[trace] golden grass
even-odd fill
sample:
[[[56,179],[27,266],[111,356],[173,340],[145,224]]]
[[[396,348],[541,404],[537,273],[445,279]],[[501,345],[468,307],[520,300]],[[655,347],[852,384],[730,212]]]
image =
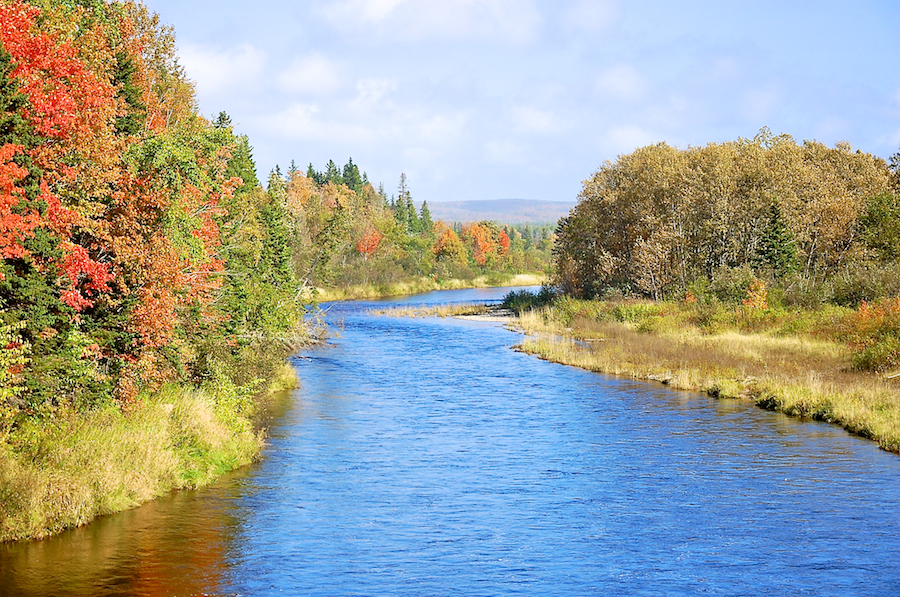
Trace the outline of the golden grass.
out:
[[[215,397],[206,392],[172,386],[161,390],[143,404],[125,413],[113,409],[90,413],[58,412],[52,417],[26,423],[0,443],[0,541],[45,537],[67,528],[82,525],[98,516],[128,509],[175,489],[200,487],[211,482],[224,473],[255,460],[262,446],[262,434],[254,429],[247,418],[219,407]]]
[[[443,318],[464,315],[476,315],[488,313],[491,309],[488,305],[473,303],[462,303],[458,304],[430,305],[407,305],[382,309],[377,309],[369,310],[370,314],[378,316],[419,318],[417,317],[439,317]]]
[[[363,285],[344,288],[316,288],[313,295],[316,300],[323,302],[345,300],[380,298],[394,296],[404,296],[439,290],[452,290],[472,288],[483,288],[509,286],[532,286],[539,285],[546,281],[546,277],[538,274],[517,274],[509,276],[500,275],[482,276],[472,279],[450,279],[437,281],[429,277],[421,277],[403,282],[393,283],[385,286]]]
[[[891,380],[851,370],[849,349],[839,342],[798,335],[778,336],[766,332],[753,333],[727,329],[711,333],[692,326],[674,324],[649,326],[576,317],[566,326],[552,309],[524,313],[518,320],[520,326],[535,336],[522,344],[520,349],[545,359],[599,372],[661,382],[680,389],[704,391],[713,396],[751,400],[761,407],[838,424],[852,432],[875,440],[886,450],[900,452],[900,379]]]

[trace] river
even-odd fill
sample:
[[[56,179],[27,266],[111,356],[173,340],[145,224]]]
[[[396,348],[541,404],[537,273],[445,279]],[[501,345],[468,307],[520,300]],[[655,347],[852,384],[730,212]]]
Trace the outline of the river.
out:
[[[0,546],[0,596],[187,595],[897,595],[900,590],[900,458],[830,425],[793,419],[744,404],[548,363],[510,350],[522,337],[498,324],[448,319],[407,319],[372,316],[366,310],[392,304],[496,300],[505,290],[447,291],[389,301],[337,303],[328,313],[337,338],[295,359],[302,385],[276,412],[263,460],[201,491],[179,492],[132,511],[108,517],[46,541]]]

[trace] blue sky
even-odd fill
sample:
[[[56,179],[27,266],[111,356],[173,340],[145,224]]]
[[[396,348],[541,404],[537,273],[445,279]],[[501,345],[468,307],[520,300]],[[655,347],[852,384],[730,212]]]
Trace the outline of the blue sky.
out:
[[[350,157],[389,193],[395,192],[401,172],[406,172],[414,199],[432,201],[510,198],[574,200],[584,180],[605,161],[659,140],[682,148],[755,135],[761,127],[830,145],[842,140],[885,159],[900,147],[900,1],[704,1],[688,2],[593,0],[285,0],[225,1],[145,0],[145,4],[176,30],[181,61],[196,84],[201,112],[210,117],[224,110],[250,139],[261,179],[278,163],[284,171],[293,159],[303,170],[309,162],[322,170],[329,158],[341,165]]]

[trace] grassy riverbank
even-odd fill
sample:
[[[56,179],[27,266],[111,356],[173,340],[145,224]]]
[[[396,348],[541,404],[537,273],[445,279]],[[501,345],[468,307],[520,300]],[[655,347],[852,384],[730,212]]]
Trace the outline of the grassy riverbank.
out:
[[[546,281],[546,276],[539,274],[508,274],[499,273],[468,279],[453,278],[444,280],[427,277],[421,277],[385,285],[359,285],[342,288],[315,288],[314,299],[323,302],[341,300],[366,299],[410,295],[439,290],[454,290],[474,288],[485,288],[511,286],[536,286]]]
[[[872,439],[885,449],[900,453],[900,378],[854,369],[854,355],[845,339],[857,313],[852,310],[832,307],[816,311],[775,309],[756,311],[750,308],[673,303],[580,301],[559,298],[552,306],[522,313],[518,325],[536,336],[522,343],[521,350],[555,362],[581,367],[592,371],[658,381],[680,389],[703,391],[714,397],[747,399],[764,408],[837,424],[851,432]]]
[[[169,384],[153,394],[143,396],[126,411],[113,408],[86,413],[60,411],[26,423],[0,441],[0,541],[43,538],[69,528],[85,524],[96,517],[129,509],[176,489],[201,487],[214,481],[224,473],[256,460],[263,445],[264,433],[252,425],[253,414],[269,393],[295,386],[297,381],[293,369],[286,363],[274,375],[267,392],[250,392],[223,379],[196,389]]]

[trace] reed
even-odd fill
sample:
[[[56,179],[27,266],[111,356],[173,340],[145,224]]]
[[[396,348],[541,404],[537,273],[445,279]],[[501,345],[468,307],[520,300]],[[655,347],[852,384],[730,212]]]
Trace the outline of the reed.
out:
[[[536,274],[526,274],[504,275],[497,274],[481,276],[471,279],[458,279],[436,280],[430,277],[422,277],[381,286],[371,285],[364,285],[341,288],[322,288],[314,289],[314,299],[323,302],[345,300],[379,298],[394,296],[404,296],[439,290],[454,290],[472,288],[483,288],[507,286],[528,286],[539,285],[546,281],[546,277]]]
[[[382,309],[377,309],[369,310],[370,314],[378,316],[418,318],[423,317],[438,317],[442,318],[466,315],[477,315],[489,313],[492,308],[488,305],[476,303],[462,303],[458,304],[428,305],[407,305]]]

